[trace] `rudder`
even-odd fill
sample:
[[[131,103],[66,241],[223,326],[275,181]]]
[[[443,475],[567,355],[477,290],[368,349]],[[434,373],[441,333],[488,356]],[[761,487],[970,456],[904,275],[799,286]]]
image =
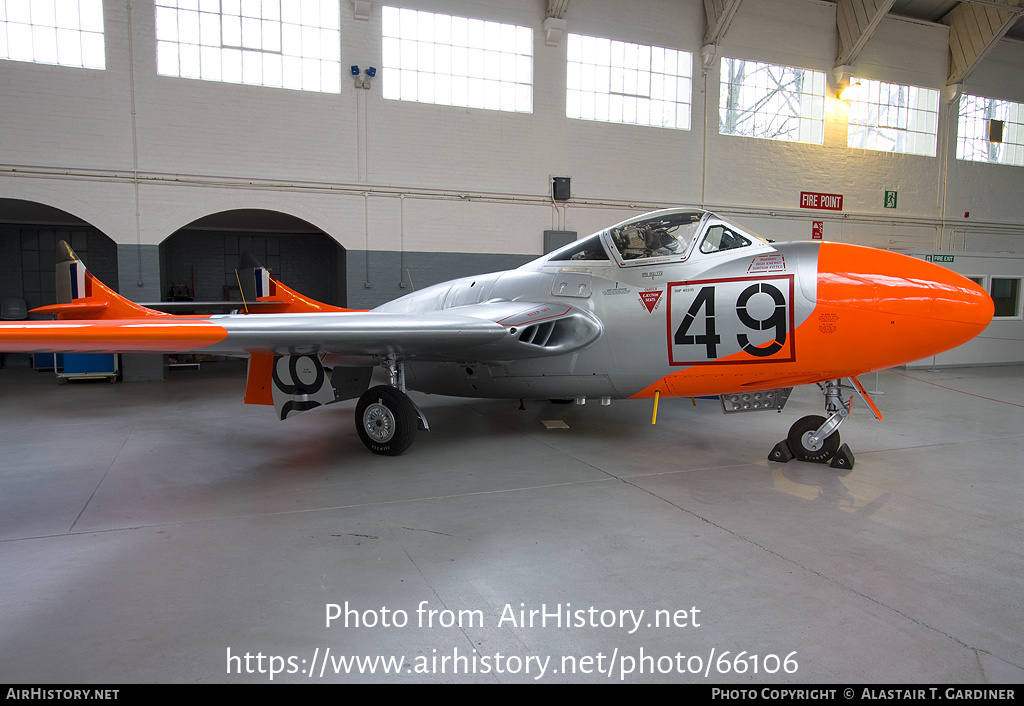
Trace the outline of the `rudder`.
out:
[[[93,276],[67,243],[62,240],[57,244],[56,253],[55,277],[57,304],[39,307],[31,311],[38,314],[55,314],[59,320],[94,319],[112,319],[166,317],[173,315],[156,311],[132,302],[115,292]]]

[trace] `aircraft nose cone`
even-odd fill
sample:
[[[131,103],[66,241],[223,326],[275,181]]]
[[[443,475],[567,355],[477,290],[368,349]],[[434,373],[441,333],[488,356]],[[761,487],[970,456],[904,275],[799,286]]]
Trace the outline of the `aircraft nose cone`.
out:
[[[951,347],[967,341],[980,333],[991,321],[995,307],[990,296],[974,282],[944,267],[915,258],[886,252],[886,257],[879,264],[880,271],[875,281],[880,310],[900,316],[917,317],[932,321],[935,334],[945,333],[952,342]]]
[[[863,331],[862,345],[885,349],[891,365],[903,363],[927,357],[960,345],[980,334],[992,319],[994,307],[991,297],[974,282],[944,267],[905,255],[851,245],[824,244],[819,252],[819,302],[823,298],[844,307],[872,313],[873,326]]]

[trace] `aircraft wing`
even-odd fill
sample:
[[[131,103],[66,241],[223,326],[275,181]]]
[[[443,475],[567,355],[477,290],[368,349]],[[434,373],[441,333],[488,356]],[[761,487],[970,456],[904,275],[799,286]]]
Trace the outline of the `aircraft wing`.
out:
[[[243,345],[245,351],[276,354],[317,353],[345,356],[383,356],[429,360],[448,360],[468,357],[487,360],[512,360],[560,354],[585,347],[598,338],[603,329],[599,321],[589,312],[570,306],[545,303],[505,301],[474,304],[427,313],[381,312],[374,311],[331,314],[290,314],[247,316],[213,317],[210,322],[221,326],[229,333],[222,345]]]
[[[58,303],[35,309],[33,313],[57,315],[54,321],[17,321],[0,323],[0,350],[7,352],[47,352],[174,353],[197,352],[220,354],[293,355],[323,354],[372,360],[377,358],[445,360],[469,358],[476,360],[512,360],[560,354],[588,346],[602,334],[602,323],[590,312],[570,306],[540,302],[497,300],[451,307],[423,313],[402,311],[356,311],[327,305],[300,295],[269,276],[263,267],[252,268],[261,313],[269,308],[276,313],[179,316],[153,310],[125,299],[94,277],[65,242],[59,244],[56,271]]]
[[[158,311],[177,314],[184,313],[189,314],[198,312],[227,313],[244,310],[256,313],[281,307],[286,302],[280,301],[260,300],[247,302],[225,300],[221,301],[179,301],[157,302],[138,302],[141,306]]]
[[[358,312],[233,315],[205,317],[157,317],[6,322],[0,325],[0,348],[8,352],[200,352],[222,354],[316,354],[449,360],[467,357],[490,360],[513,360],[565,353],[587,346],[600,336],[603,326],[591,313],[571,306],[544,303],[507,301],[475,304],[428,313]]]

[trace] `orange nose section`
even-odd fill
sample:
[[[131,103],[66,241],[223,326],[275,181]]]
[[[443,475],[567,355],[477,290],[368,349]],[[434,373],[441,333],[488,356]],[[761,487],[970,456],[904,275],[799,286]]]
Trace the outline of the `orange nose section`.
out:
[[[873,349],[886,358],[884,365],[896,365],[931,356],[964,343],[982,332],[993,318],[994,306],[988,294],[973,282],[946,268],[905,255],[845,244],[825,243],[819,249],[819,276],[818,303],[859,312],[861,346]]]

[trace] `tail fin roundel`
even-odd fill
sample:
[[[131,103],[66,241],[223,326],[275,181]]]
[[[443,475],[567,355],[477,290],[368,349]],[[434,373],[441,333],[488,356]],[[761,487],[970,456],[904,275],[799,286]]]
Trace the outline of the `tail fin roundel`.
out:
[[[112,290],[92,275],[67,243],[62,240],[57,244],[57,260],[55,269],[57,304],[39,307],[32,311],[38,314],[55,314],[59,320],[92,320],[167,317],[172,315],[153,310],[130,301]]]

